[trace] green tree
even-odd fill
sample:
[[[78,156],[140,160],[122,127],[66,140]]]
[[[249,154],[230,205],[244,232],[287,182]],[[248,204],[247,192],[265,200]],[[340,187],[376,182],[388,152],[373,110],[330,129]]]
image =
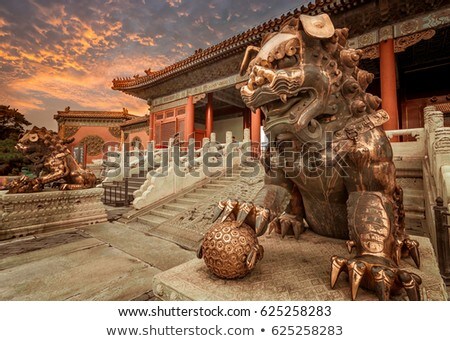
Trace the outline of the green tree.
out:
[[[14,148],[19,139],[19,135],[25,131],[25,127],[31,124],[25,118],[17,109],[11,109],[10,106],[0,105],[0,175],[16,175],[20,174],[23,166],[29,164],[29,161],[23,157],[24,156]]]
[[[17,140],[19,135],[24,132],[25,127],[32,124],[16,109],[9,108],[11,106],[0,105],[0,140],[5,140],[9,138],[15,139]]]

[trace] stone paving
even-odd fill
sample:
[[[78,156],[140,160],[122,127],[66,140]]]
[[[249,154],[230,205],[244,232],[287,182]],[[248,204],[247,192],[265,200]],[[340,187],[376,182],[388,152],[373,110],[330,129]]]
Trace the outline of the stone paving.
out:
[[[326,243],[318,243],[318,237],[308,231],[299,242],[289,238],[280,242],[278,235],[265,236],[260,239],[266,250],[265,258],[249,277],[235,281],[226,281],[217,279],[207,271],[202,260],[196,260],[194,252],[180,246],[184,239],[197,240],[210,223],[211,214],[217,200],[238,194],[248,200],[261,186],[261,180],[257,178],[243,180],[211,195],[209,200],[167,222],[156,232],[131,224],[127,226],[118,222],[109,222],[34,235],[0,242],[0,300],[158,300],[154,292],[164,299],[232,300],[236,299],[289,300],[348,300],[348,286],[344,274],[339,281],[337,290],[330,290],[328,282],[329,270],[329,257],[333,250],[343,257],[347,254],[341,242],[326,238]],[[422,275],[426,288],[422,295],[429,299],[445,299],[445,288],[435,280],[440,277],[433,271],[434,280]],[[114,221],[130,208],[109,208],[108,213],[109,220]],[[427,240],[421,242],[425,268],[433,258],[431,248],[423,248]],[[373,295],[362,290],[358,299],[375,299]],[[416,271],[409,260],[402,264],[412,271]],[[319,274],[313,279],[312,274]]]
[[[306,301],[316,300],[325,301],[350,300],[350,290],[345,273],[341,275],[333,291],[330,286],[330,257],[334,255],[351,258],[343,241],[320,236],[308,231],[302,235],[298,241],[291,237],[282,240],[279,235],[263,236],[259,238],[260,244],[265,248],[264,258],[249,275],[242,279],[234,280],[224,280],[217,277],[210,272],[202,260],[194,260],[162,273],[155,276],[153,285],[154,293],[159,297],[165,300],[252,300],[275,301],[287,300]],[[448,300],[445,286],[439,274],[435,256],[428,238],[416,237],[421,246],[421,268],[417,270],[411,259],[403,259],[400,264],[401,268],[417,274],[422,278],[421,293],[424,300]],[[373,293],[360,289],[357,300],[378,300]],[[404,291],[399,295],[390,299],[396,300],[408,300]]]
[[[155,300],[152,290],[152,277],[158,273],[195,258],[194,252],[184,250],[175,244],[131,230],[121,223],[103,223],[85,227],[19,239],[0,242],[0,300]]]

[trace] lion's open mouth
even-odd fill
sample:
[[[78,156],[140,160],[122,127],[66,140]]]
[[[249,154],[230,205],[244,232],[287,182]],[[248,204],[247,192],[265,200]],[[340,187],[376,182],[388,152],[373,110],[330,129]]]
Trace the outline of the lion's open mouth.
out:
[[[257,78],[262,80],[259,83],[250,79],[248,85],[241,88],[241,95],[243,100],[248,107],[255,108],[259,108],[266,104],[271,102],[280,101],[286,104],[291,98],[296,97],[299,92],[302,88],[304,77],[303,71],[299,69],[295,69],[287,71],[283,70],[276,71],[256,66],[252,74],[252,75],[257,74]]]
[[[316,96],[313,89],[303,89],[294,97],[289,98],[284,102],[280,100],[273,101],[261,106],[261,110],[265,113],[266,117],[285,116],[289,113],[289,119],[295,119],[294,115],[298,114],[302,109],[306,107],[313,102]]]
[[[312,104],[316,102],[317,97],[314,89],[301,89],[296,96],[290,98],[285,102],[279,99],[262,105],[261,108],[266,118],[266,129],[269,129],[273,126],[282,123],[293,125],[301,123],[303,125],[307,125],[314,117],[313,111],[308,110]]]

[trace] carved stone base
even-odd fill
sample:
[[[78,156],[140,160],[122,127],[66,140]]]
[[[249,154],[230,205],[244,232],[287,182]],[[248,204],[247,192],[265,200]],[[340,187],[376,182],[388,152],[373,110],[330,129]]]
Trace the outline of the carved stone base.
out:
[[[302,233],[299,242],[293,238],[281,240],[279,235],[262,236],[258,240],[265,250],[264,259],[258,263],[252,273],[240,280],[224,280],[217,277],[209,271],[203,260],[196,259],[154,276],[153,285],[153,291],[160,298],[164,300],[221,300],[308,301],[334,301],[351,300],[350,290],[346,275],[342,274],[338,281],[334,290],[330,288],[330,259],[332,255],[348,256],[348,252],[344,241],[320,236],[311,232]],[[422,278],[421,295],[423,300],[447,300],[447,295],[443,281],[440,275],[434,251],[428,238],[413,236],[420,244],[421,258],[421,269],[415,268],[411,259],[402,259],[400,266],[408,271],[416,273]],[[358,293],[357,300],[378,300],[377,296],[373,293],[360,288]],[[393,300],[408,300],[404,292],[403,295],[390,297]]]
[[[103,193],[103,189],[99,188],[92,188],[83,190],[63,191],[51,190],[37,193],[17,194],[6,194],[6,191],[0,191],[0,240],[1,240],[54,230],[102,222],[107,220],[106,212],[101,200]]]

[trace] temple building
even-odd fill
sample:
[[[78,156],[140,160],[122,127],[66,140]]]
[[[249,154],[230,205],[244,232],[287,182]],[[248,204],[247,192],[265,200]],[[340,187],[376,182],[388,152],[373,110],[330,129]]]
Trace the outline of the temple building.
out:
[[[389,130],[423,127],[423,107],[432,104],[443,104],[447,109],[443,113],[448,113],[449,89],[446,75],[450,74],[450,48],[449,37],[450,7],[446,1],[438,0],[411,1],[403,0],[381,0],[375,1],[353,0],[318,0],[275,19],[270,20],[208,48],[196,50],[193,55],[157,71],[145,70],[145,75],[114,79],[112,88],[147,101],[150,111],[147,130],[149,140],[154,140],[157,145],[163,144],[178,132],[181,142],[193,137],[197,142],[215,132],[219,141],[225,140],[225,131],[231,130],[240,141],[243,128],[251,128],[251,140],[260,143],[260,128],[264,116],[259,110],[253,114],[246,108],[240,97],[239,88],[248,81],[247,76],[239,76],[239,69],[246,47],[250,45],[258,46],[264,35],[277,30],[287,17],[303,14],[312,15],[326,13],[330,15],[336,28],[349,27],[349,46],[364,51],[361,67],[376,75],[367,91],[382,97],[382,107],[390,113],[390,120],[384,127]],[[123,127],[129,127],[127,122]]]
[[[145,149],[149,140],[149,117],[150,116],[146,115],[141,117],[131,119],[124,122],[120,124],[121,134],[121,141],[129,144],[132,149],[138,148],[139,149]]]
[[[120,144],[122,135],[121,124],[140,117],[130,114],[126,108],[121,111],[73,111],[68,107],[63,111],[58,111],[54,118],[58,124],[58,131],[60,136],[67,139],[71,138],[75,139],[70,143],[69,147],[75,156],[78,162],[84,167],[88,164],[94,163],[93,160],[102,159],[104,150],[109,145],[111,146]]]

